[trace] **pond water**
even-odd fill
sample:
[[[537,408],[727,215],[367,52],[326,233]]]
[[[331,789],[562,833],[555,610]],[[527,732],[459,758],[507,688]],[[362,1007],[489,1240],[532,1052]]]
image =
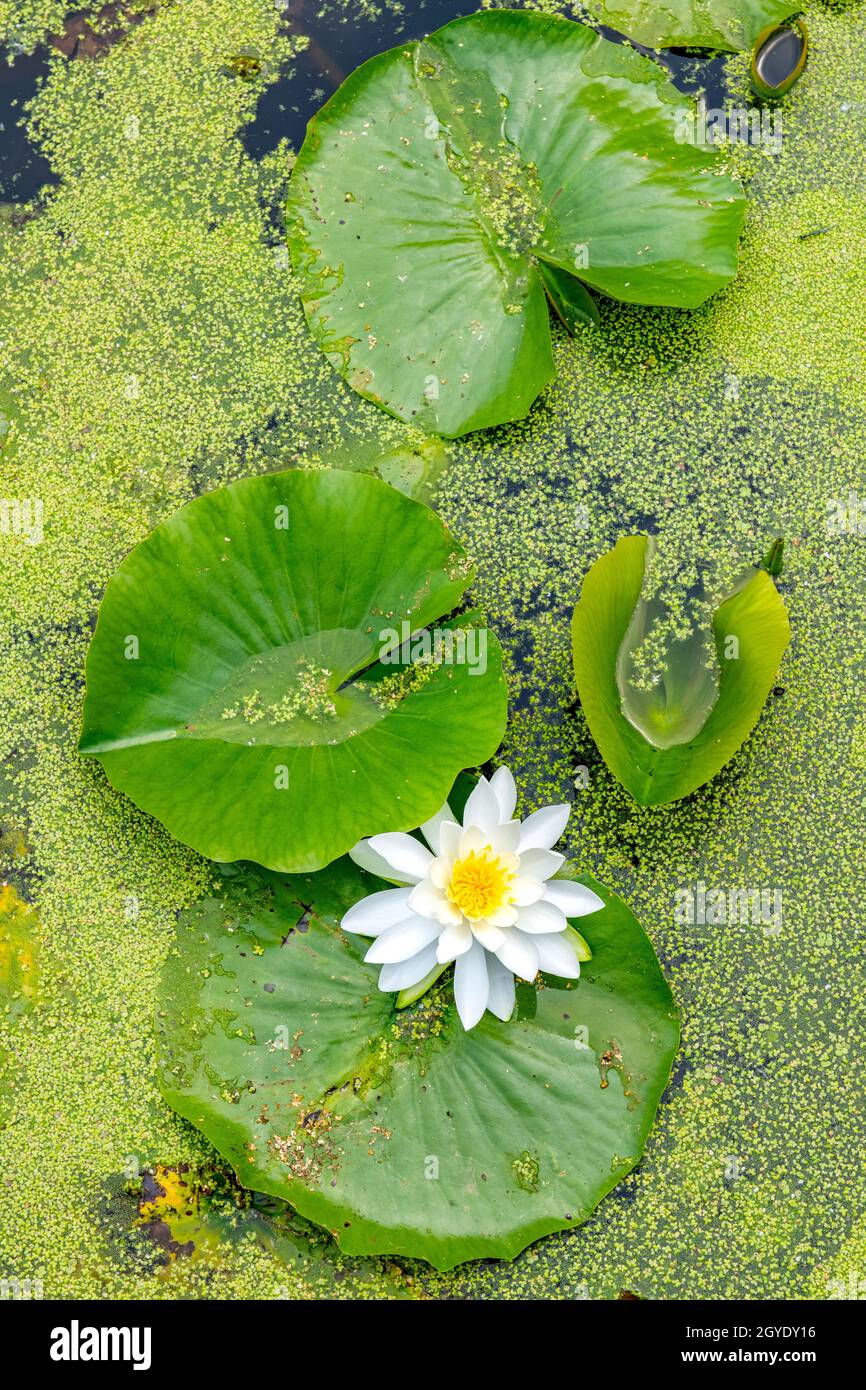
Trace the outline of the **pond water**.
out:
[[[260,99],[256,115],[243,132],[243,144],[252,157],[261,158],[286,138],[298,149],[303,140],[308,121],[348,75],[363,62],[390,47],[426,35],[452,19],[475,11],[465,0],[418,0],[407,6],[386,4],[349,17],[334,5],[323,6],[313,0],[288,0],[276,8],[283,10],[287,30],[310,41],[301,56],[284,62],[282,76],[269,84]],[[30,52],[0,47],[0,202],[26,203],[57,178],[22,124],[24,110],[48,73],[48,46]],[[667,50],[658,58],[682,91],[704,91],[707,107],[723,105],[726,95],[723,55],[690,55]],[[71,35],[56,40],[55,48],[72,56],[76,52]],[[82,51],[80,61],[90,61],[104,49],[93,46]],[[601,24],[599,30],[617,41],[621,37]]]
[[[25,106],[35,94],[48,71],[47,57],[44,53],[15,55],[0,46],[0,206],[13,203],[22,204],[35,197],[42,188],[55,180],[50,163],[40,153],[21,125],[25,117]]]

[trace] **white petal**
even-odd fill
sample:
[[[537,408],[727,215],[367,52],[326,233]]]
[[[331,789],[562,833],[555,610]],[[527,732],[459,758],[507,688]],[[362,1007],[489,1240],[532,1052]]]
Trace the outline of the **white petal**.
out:
[[[439,857],[433,861],[428,872],[426,881],[430,882],[438,889],[444,892],[450,881],[452,866],[446,862],[443,858]]]
[[[538,970],[538,955],[535,944],[536,939],[523,934],[515,928],[507,928],[503,933],[505,939],[496,954],[505,966],[523,979],[532,982]]]
[[[446,801],[434,816],[422,824],[420,828],[423,835],[434,854],[438,854],[440,849],[440,837],[442,824],[446,822],[454,822],[454,817]]]
[[[429,919],[440,921],[439,913],[443,905],[448,905],[448,901],[441,889],[428,879],[424,879],[410,890],[408,899],[410,910]]]
[[[523,822],[520,843],[520,852],[532,848],[551,849],[563,833],[569,818],[571,807],[567,805],[556,805],[542,808],[531,815]]]
[[[505,855],[513,855],[517,863],[516,852],[519,846],[521,830],[521,822],[514,820],[492,828],[487,834],[487,842],[495,853]]]
[[[499,825],[501,820],[499,802],[487,779],[482,776],[467,799],[463,820],[464,827],[477,826],[484,830],[490,830]]]
[[[450,924],[444,928],[438,940],[437,949],[437,960],[441,963],[446,963],[457,958],[470,949],[473,943],[473,935],[469,925],[461,920],[460,924]]]
[[[541,900],[545,895],[547,884],[540,879],[525,875],[518,875],[510,885],[511,900],[519,907],[525,906]]]
[[[513,1013],[515,1001],[515,986],[513,973],[495,956],[488,953],[486,958],[489,986],[487,1007],[494,1015],[507,1022]]]
[[[413,884],[418,881],[418,876],[396,872],[381,855],[377,853],[371,848],[369,840],[362,840],[349,851],[349,855],[353,862],[363,869],[383,879],[406,884]]]
[[[408,960],[440,935],[441,928],[437,922],[414,916],[389,928],[376,939],[364,957],[365,961],[375,963],[391,963]]]
[[[471,929],[474,936],[487,951],[494,952],[499,949],[504,939],[503,932],[500,927],[489,922],[481,921],[471,923]]]
[[[520,908],[516,925],[521,931],[536,935],[540,933],[550,934],[564,931],[568,925],[563,913],[552,903],[543,900],[533,904]]]
[[[464,915],[459,907],[448,900],[444,899],[438,912],[437,919],[442,926],[455,925],[460,925],[464,920]]]
[[[517,793],[516,785],[513,776],[507,767],[503,766],[496,770],[490,780],[490,786],[494,793],[498,802],[500,811],[500,821],[504,823],[512,819],[516,805]]]
[[[494,911],[490,912],[484,920],[486,924],[496,928],[508,927],[512,926],[516,923],[518,914],[517,909],[510,905],[506,905]]]
[[[568,918],[579,917],[598,911],[604,907],[603,900],[589,888],[581,884],[560,880],[550,880],[545,885],[545,900],[552,903],[562,911]]]
[[[474,942],[469,951],[458,957],[455,965],[454,984],[455,1003],[464,1028],[468,1031],[476,1025],[483,1015],[487,1006],[489,991],[489,983],[485,952],[478,942]]]
[[[549,850],[537,848],[532,848],[520,853],[520,872],[534,878],[544,880],[549,878],[560,869],[565,861],[565,855]]]
[[[580,974],[580,965],[573,947],[566,936],[554,933],[549,935],[539,935],[532,938],[538,952],[539,969],[566,978],[578,978]]]
[[[383,890],[369,895],[352,906],[342,919],[341,926],[346,932],[368,936],[377,936],[384,930],[400,921],[405,920],[408,915],[408,904],[412,889],[404,888]]]
[[[458,924],[463,921],[463,914],[459,907],[450,901],[444,891],[443,882],[447,882],[447,877],[436,873],[441,866],[440,861],[435,861],[431,868],[431,876],[415,886],[410,892],[409,907],[423,916],[438,921],[441,925]]]
[[[434,941],[408,960],[383,965],[378,982],[379,989],[384,992],[398,991],[409,988],[418,983],[437,965],[436,945]]]
[[[445,821],[440,828],[440,845],[439,849],[440,863],[444,863],[448,870],[458,856],[462,827],[450,821]]]
[[[486,848],[489,843],[489,833],[474,824],[462,830],[458,846],[458,857],[461,858],[473,851],[478,852]]]
[[[412,836],[403,832],[390,832],[370,837],[369,843],[374,852],[382,856],[391,869],[416,882],[424,877],[433,861],[433,856],[428,848]]]

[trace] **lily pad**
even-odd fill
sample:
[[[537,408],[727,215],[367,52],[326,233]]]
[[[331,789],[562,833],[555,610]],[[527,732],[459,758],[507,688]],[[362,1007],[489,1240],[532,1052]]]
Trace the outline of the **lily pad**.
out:
[[[522,417],[554,373],[546,286],[577,322],[594,317],[586,285],[627,303],[695,307],[732,278],[745,199],[712,154],[677,139],[678,115],[691,108],[655,63],[577,23],[526,11],[501,10],[453,21],[427,39],[388,51],[358,68],[314,118],[292,174],[287,221],[292,258],[312,334],[355,390],[402,419],[448,437]]]
[[[588,0],[588,9],[604,23],[641,44],[654,49],[675,46],[705,48],[726,51],[744,51],[752,48],[757,38],[767,26],[798,12],[803,7],[794,0],[668,0],[661,6],[654,0]]]
[[[433,511],[364,473],[295,470],[241,481],[196,499],[168,519],[128,556],[108,585],[87,659],[87,693],[80,749],[100,760],[111,782],[180,839],[214,860],[248,859],[283,870],[319,869],[372,832],[414,828],[439,810],[459,769],[483,763],[496,749],[505,725],[506,695],[497,640],[466,617],[442,624],[439,644],[427,626],[455,608],[473,575],[465,554]],[[394,645],[406,631],[413,634],[412,648]]]
[[[718,670],[716,681],[706,669],[695,639],[683,640],[659,686],[646,695],[628,690],[626,669],[636,628],[648,620],[642,595],[646,568],[652,549],[648,536],[625,537],[595,563],[586,576],[572,622],[573,659],[579,697],[591,733],[611,771],[641,805],[655,805],[680,799],[713,778],[752,732],[771,689],[790,635],[787,613],[771,577],[764,568],[751,569],[713,614],[713,630]]]
[[[640,1159],[678,1045],[678,1015],[650,943],[625,903],[587,876],[581,879],[604,899],[605,908],[579,922],[593,952],[577,983],[552,979],[518,988],[515,1015],[507,1024],[488,1014],[471,1033],[460,1025],[448,980],[404,1010],[377,988],[378,967],[363,963],[364,946],[340,931],[339,920],[351,903],[385,885],[344,858],[320,874],[293,878],[239,867],[220,897],[206,900],[180,919],[177,948],[165,965],[158,1018],[161,1087],[168,1104],[206,1134],[245,1186],[277,1196],[330,1231],[346,1253],[416,1255],[443,1269],[476,1257],[512,1257],[538,1237],[580,1223]]]
[[[802,75],[806,63],[809,47],[808,31],[802,21],[798,20],[788,25],[770,25],[758,37],[753,50],[750,67],[750,77],[753,89],[760,97],[771,100],[782,96],[789,91]]]

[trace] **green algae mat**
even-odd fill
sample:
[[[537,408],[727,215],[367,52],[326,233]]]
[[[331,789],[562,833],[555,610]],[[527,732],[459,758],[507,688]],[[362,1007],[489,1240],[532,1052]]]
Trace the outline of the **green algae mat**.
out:
[[[811,5],[804,14],[811,42],[805,75],[774,112],[781,140],[726,145],[722,156],[748,197],[736,279],[696,310],[626,305],[598,296],[599,324],[550,329],[553,376],[524,420],[443,444],[354,393],[310,337],[282,221],[305,120],[261,136],[275,108],[317,110],[336,84],[316,66],[315,45],[268,0],[189,0],[161,5],[91,56],[47,48],[26,135],[56,179],[39,205],[0,217],[0,435],[3,607],[0,854],[0,1277],[39,1282],[46,1298],[615,1298],[624,1288],[645,1299],[836,1297],[866,1262],[863,1126],[852,1088],[865,1065],[862,901],[866,724],[862,593],[866,587],[866,357],[863,183],[862,5]],[[607,887],[645,931],[682,1022],[682,1040],[639,1164],[622,1163],[591,1219],[537,1239],[512,1260],[472,1260],[441,1272],[410,1252],[379,1258],[272,1194],[253,1196],[237,1184],[220,1146],[167,1105],[161,1090],[160,979],[183,971],[182,933],[204,907],[227,930],[236,884],[112,786],[95,760],[79,756],[86,656],[100,600],[128,554],[187,503],[235,481],[327,467],[337,457],[433,504],[476,568],[466,596],[502,643],[510,722],[495,759],[515,772],[521,815],[555,802],[573,807],[564,849],[575,872]],[[786,562],[777,583],[793,636],[751,735],[712,780],[673,804],[639,807],[605,763],[577,697],[569,624],[588,572],[623,536],[653,534],[664,593],[686,595],[684,621],[697,592],[715,602],[782,535]],[[357,47],[332,72],[424,34],[386,2],[351,13]],[[62,27],[62,3],[0,3],[0,41],[13,59]],[[536,1150],[508,1152],[517,1201],[534,1202]],[[721,60],[733,103],[752,110],[745,53]],[[325,26],[339,44],[349,7],[324,0]],[[299,938],[325,930],[300,892]],[[623,1077],[610,1065],[608,1092],[619,1096]]]

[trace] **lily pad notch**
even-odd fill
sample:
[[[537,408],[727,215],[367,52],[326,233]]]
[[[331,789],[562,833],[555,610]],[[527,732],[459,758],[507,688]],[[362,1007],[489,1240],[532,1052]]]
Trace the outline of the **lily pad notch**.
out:
[[[570,331],[598,317],[590,290],[630,304],[695,307],[733,278],[745,202],[740,185],[726,174],[717,154],[676,138],[683,112],[692,109],[655,62],[572,21],[525,11],[495,10],[454,21],[424,40],[390,50],[358,68],[312,120],[292,174],[287,211],[288,241],[310,330],[353,389],[401,419],[448,438],[523,417],[554,373],[547,297]]]
[[[194,849],[216,861],[247,859],[283,871],[318,870],[370,833],[413,828],[438,812],[459,770],[482,763],[494,753],[504,732],[507,699],[498,640],[471,614],[452,616],[474,574],[468,557],[433,511],[369,475],[335,470],[294,470],[240,481],[196,499],[166,520],[126,558],[107,587],[87,659],[87,688],[80,752],[99,758],[112,784]]]

